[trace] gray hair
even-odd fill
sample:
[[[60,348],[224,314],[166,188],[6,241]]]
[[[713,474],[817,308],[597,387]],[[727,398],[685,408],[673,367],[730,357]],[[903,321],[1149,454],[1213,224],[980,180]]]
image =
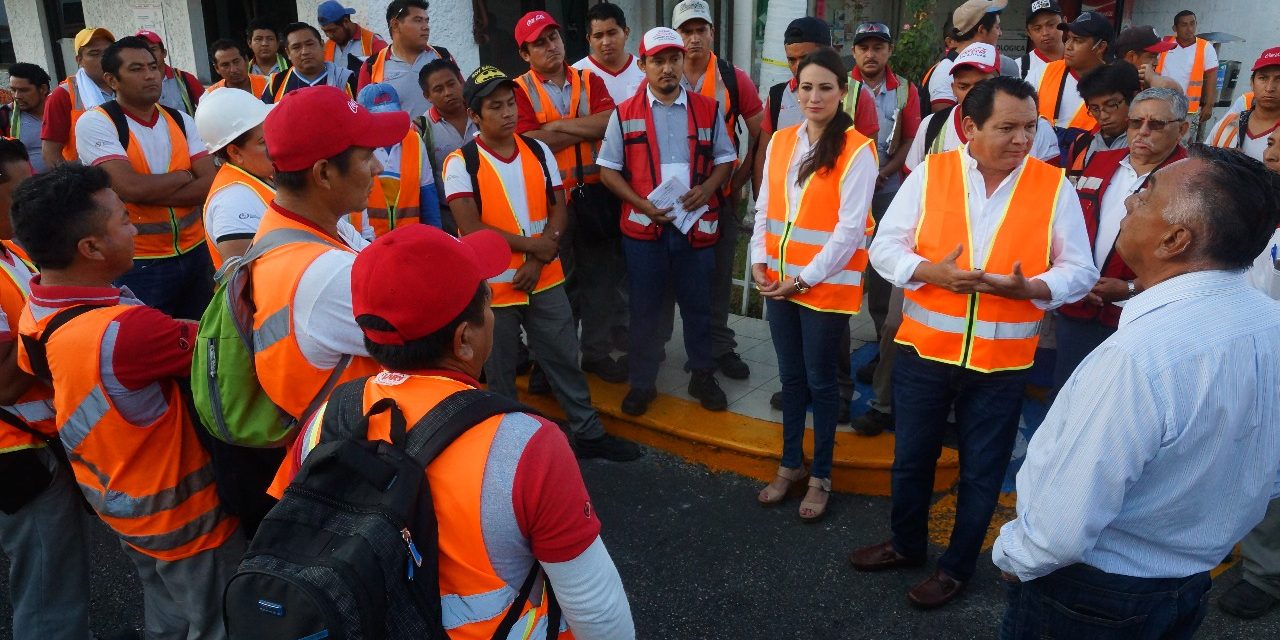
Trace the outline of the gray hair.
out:
[[[1180,91],[1174,89],[1153,87],[1142,91],[1135,95],[1131,103],[1131,107],[1140,102],[1151,100],[1156,100],[1164,102],[1169,105],[1176,121],[1186,120],[1189,110],[1189,102],[1186,96]]]

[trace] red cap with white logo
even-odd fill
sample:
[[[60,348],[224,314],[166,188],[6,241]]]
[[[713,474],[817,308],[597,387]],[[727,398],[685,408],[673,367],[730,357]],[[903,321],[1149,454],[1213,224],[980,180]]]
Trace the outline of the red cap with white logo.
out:
[[[1264,67],[1280,65],[1280,47],[1274,47],[1263,51],[1252,67],[1252,71],[1256,71]]]
[[[651,56],[661,51],[672,48],[682,51],[686,51],[682,37],[673,29],[665,27],[657,27],[646,32],[642,40],[639,52],[641,56]]]
[[[544,30],[548,28],[559,28],[560,26],[547,11],[532,11],[521,17],[517,23],[514,32],[514,36],[518,46],[532,42],[538,39]]]
[[[999,58],[995,48],[990,44],[978,42],[969,45],[959,53],[952,66],[951,73],[954,75],[958,69],[965,67],[975,68],[984,73],[993,73],[998,71]]]
[[[403,140],[409,128],[409,118],[407,112],[372,113],[346,95],[343,90],[330,86],[316,86],[299,89],[285,95],[264,120],[264,137],[273,166],[277,171],[290,172],[308,169],[321,160],[330,158],[352,147],[376,148],[393,145]]]

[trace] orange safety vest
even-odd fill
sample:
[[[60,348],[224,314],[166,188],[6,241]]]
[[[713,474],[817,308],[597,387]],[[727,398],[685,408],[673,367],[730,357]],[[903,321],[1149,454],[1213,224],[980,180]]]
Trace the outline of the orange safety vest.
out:
[[[174,207],[133,203],[126,203],[126,208],[137,232],[134,242],[136,259],[150,259],[171,257],[184,254],[204,243],[205,236],[201,212],[195,207],[187,206]],[[190,170],[192,166],[185,135],[177,123],[166,110],[156,106],[157,116],[166,124],[171,150],[167,171]],[[136,173],[143,175],[152,175],[151,170],[141,144],[130,130],[129,143],[126,151],[128,162]],[[94,108],[110,121],[110,115],[101,107]]]
[[[964,248],[955,265],[961,269],[979,268],[995,274],[1011,274],[1014,262],[1020,262],[1024,274],[1028,279],[1049,270],[1052,225],[1064,172],[1030,156],[1025,159],[1009,200],[990,245],[984,265],[971,264],[973,234],[968,207],[968,191],[984,185],[970,185],[962,157],[964,146],[948,152],[928,156],[924,163],[924,193],[914,252],[932,262],[939,262],[961,244]],[[914,347],[921,357],[983,372],[1024,369],[1033,365],[1043,312],[1029,301],[1009,299],[983,293],[957,294],[929,283],[917,289],[905,291],[902,323],[896,338],[897,343]]]
[[[385,167],[383,172],[373,184],[367,208],[368,221],[376,236],[380,237],[397,227],[420,222],[420,202],[421,194],[419,186],[423,167],[423,143],[417,132],[411,127],[401,142],[400,167]],[[388,195],[394,203],[389,205]],[[356,227],[361,230],[363,224]]]
[[[439,525],[438,556],[439,593],[443,601],[449,605],[443,608],[443,624],[451,640],[489,640],[496,631],[521,586],[508,584],[494,569],[485,539],[482,509],[483,490],[490,480],[486,468],[496,436],[503,429],[524,428],[523,424],[512,424],[513,417],[525,421],[521,413],[489,417],[462,434],[428,465],[426,472]],[[437,405],[452,394],[473,388],[465,383],[442,376],[410,376],[387,372],[371,378],[365,384],[363,400],[365,411],[386,397],[396,402],[411,427]],[[549,599],[543,597],[540,604],[526,603],[513,629],[522,631],[509,637],[535,640],[546,638]],[[319,443],[324,411],[323,406],[300,434],[298,446],[302,458]],[[383,413],[370,417],[367,438],[390,442],[389,414]],[[559,633],[560,638],[573,639],[572,631]],[[546,593],[544,589],[535,589],[535,593]]]
[[[483,210],[479,213],[484,224],[514,235],[529,237],[541,237],[548,223],[550,206],[543,169],[537,158],[519,135],[514,138],[523,174],[524,194],[514,193],[503,182],[501,177],[485,153],[479,153],[479,167],[475,175]],[[507,270],[489,280],[492,295],[491,306],[498,307],[529,304],[530,294],[515,289],[513,283],[516,272],[528,259],[525,253],[513,251]],[[544,265],[533,293],[539,293],[565,282],[565,277],[560,258],[556,257],[552,262]],[[510,199],[522,197],[528,205],[529,228],[521,228]],[[460,148],[451,153],[445,162],[465,162]],[[467,144],[478,144],[474,141]]]
[[[796,151],[800,124],[782,129],[773,135],[769,174],[770,178],[765,243],[768,259],[766,266],[769,277],[774,280],[797,276],[830,241],[838,224],[841,205],[840,187],[857,155],[868,147],[874,157],[875,147],[869,139],[850,126],[846,131],[844,147],[832,171],[821,170],[812,174],[803,185],[795,218],[790,218],[788,171]],[[841,271],[816,284],[806,293],[793,295],[788,300],[819,311],[855,314],[859,312],[863,294],[863,274],[869,261],[865,241],[852,255]],[[868,239],[874,231],[874,222],[867,202],[865,220]]]
[[[305,419],[304,413],[324,387],[333,369],[322,369],[310,363],[302,353],[294,324],[293,304],[298,285],[306,270],[321,255],[334,249],[355,252],[344,244],[328,238],[311,228],[268,208],[260,223],[255,242],[275,229],[296,229],[315,235],[326,244],[306,242],[290,243],[267,252],[249,266],[254,307],[253,330],[255,368],[263,389],[276,405],[297,419]],[[378,372],[379,366],[367,357],[353,356],[335,384]]]
[[[359,38],[362,50],[362,54],[366,57],[371,55],[373,43],[374,34],[367,29],[357,27],[360,32]],[[336,43],[331,39],[326,41],[324,57],[325,61],[330,62],[334,62],[337,49]]]
[[[591,78],[593,74],[590,70],[578,70],[566,65],[565,73],[570,85],[570,103],[567,115],[561,115],[544,88],[539,77],[531,70],[514,79],[531,102],[537,121],[543,125],[560,119],[586,117],[591,116],[590,107],[592,99]],[[599,166],[595,163],[599,146],[599,141],[580,143],[568,146],[554,153],[560,172],[560,177],[568,194],[577,184],[577,169],[580,164],[584,183],[599,183]]]
[[[1203,92],[1203,77],[1205,70],[1205,50],[1210,45],[1208,41],[1201,38],[1196,38],[1195,45],[1196,49],[1194,55],[1186,92],[1190,105],[1188,113],[1199,113],[1200,103]],[[1155,70],[1162,75],[1169,51],[1159,53],[1158,61]],[[1174,36],[1166,36],[1165,41],[1173,41],[1179,47]]]
[[[60,85],[68,92],[71,100],[69,135],[68,140],[62,151],[62,156],[66,161],[71,162],[78,160],[78,152],[76,146],[75,130],[78,120],[86,111],[82,98],[75,85],[75,75],[67,77]]]
[[[124,417],[107,391],[108,380],[113,380],[112,362],[102,362],[103,347],[118,317],[134,306],[116,305],[94,309],[70,320],[52,335],[45,347],[53,385],[57,428],[83,495],[103,521],[129,546],[141,553],[165,561],[184,559],[221,545],[237,530],[239,520],[221,508],[210,457],[200,442],[176,381],[155,382],[163,395],[153,398],[155,418],[145,425],[134,424]],[[29,306],[23,312],[19,327],[23,336],[38,340],[56,313],[36,321]],[[24,343],[19,343],[20,366],[32,369]],[[110,378],[104,379],[104,363]]]
[[[1243,94],[1244,104],[1244,110],[1249,110],[1253,108],[1253,104],[1255,95],[1253,91],[1250,91]]]
[[[1065,85],[1068,69],[1064,60],[1058,60],[1046,64],[1038,89],[1040,114],[1049,121],[1051,125],[1058,126],[1060,103],[1065,89]],[[1096,119],[1090,115],[1082,102],[1066,127],[1088,131],[1094,131],[1098,126]]]
[[[717,101],[720,110],[724,118],[729,137],[737,149],[737,134],[734,121],[739,113],[738,106],[734,101],[737,96],[731,95],[721,74],[718,57],[714,53],[710,53],[701,87],[697,92],[706,97]]]
[[[37,430],[51,437],[56,435],[51,389],[37,380],[18,399],[14,404],[2,407]],[[18,322],[29,294],[29,283],[24,272],[0,258],[0,306],[8,321],[8,330],[13,337],[19,335]],[[0,424],[0,454],[24,449],[45,447],[43,440],[7,424]],[[2,241],[6,250],[15,247],[10,241]],[[10,251],[10,256],[16,261],[21,258]]]
[[[378,83],[383,82],[386,62],[391,53],[391,46],[389,45],[368,58],[372,62],[367,62],[370,66],[370,83]],[[431,45],[426,48],[436,54],[437,58],[453,60],[451,56],[447,58]]]
[[[267,77],[255,74],[249,74],[249,78],[251,86],[250,92],[256,97],[261,97],[267,87],[268,79]],[[208,87],[205,93],[211,93],[219,89],[226,87],[226,80],[224,79]]]
[[[210,205],[215,195],[228,186],[235,184],[240,184],[253,190],[262,203],[262,211],[265,212],[275,195],[275,190],[265,182],[241,168],[228,162],[222,165],[215,177],[204,205],[204,211],[208,211]],[[224,261],[216,246],[214,239],[209,237],[206,230],[206,241],[214,266],[215,270],[220,269]]]

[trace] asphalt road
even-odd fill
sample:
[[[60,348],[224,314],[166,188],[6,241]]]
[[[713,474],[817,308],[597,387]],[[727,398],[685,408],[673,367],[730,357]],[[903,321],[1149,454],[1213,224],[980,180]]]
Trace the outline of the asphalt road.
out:
[[[985,560],[966,594],[939,612],[919,612],[908,605],[904,592],[932,569],[861,575],[849,567],[845,556],[855,547],[887,538],[889,499],[835,494],[826,521],[806,526],[796,518],[797,499],[773,509],[760,508],[753,500],[760,483],[729,474],[716,473],[651,450],[643,460],[626,464],[591,461],[583,463],[583,473],[604,526],[604,538],[626,584],[639,636],[646,639],[750,640],[757,639],[965,639],[994,637],[1003,608],[996,570]],[[97,633],[106,633],[142,622],[141,589],[131,566],[108,531],[98,524],[93,533],[92,620]],[[1280,638],[1280,612],[1255,621],[1239,621],[1224,615],[1214,606],[1196,638]],[[0,581],[0,639],[11,638],[6,562]],[[1218,577],[1214,596],[1237,579],[1238,566]]]

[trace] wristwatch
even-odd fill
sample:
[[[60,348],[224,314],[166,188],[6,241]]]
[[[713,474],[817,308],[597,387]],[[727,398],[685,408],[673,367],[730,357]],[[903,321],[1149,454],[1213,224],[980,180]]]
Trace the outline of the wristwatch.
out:
[[[1135,281],[1131,280],[1127,281],[1128,297],[1130,300],[1136,295],[1137,289]]]
[[[794,277],[794,282],[796,289],[796,293],[801,294],[807,293],[811,288],[811,287],[803,282],[799,276]]]

